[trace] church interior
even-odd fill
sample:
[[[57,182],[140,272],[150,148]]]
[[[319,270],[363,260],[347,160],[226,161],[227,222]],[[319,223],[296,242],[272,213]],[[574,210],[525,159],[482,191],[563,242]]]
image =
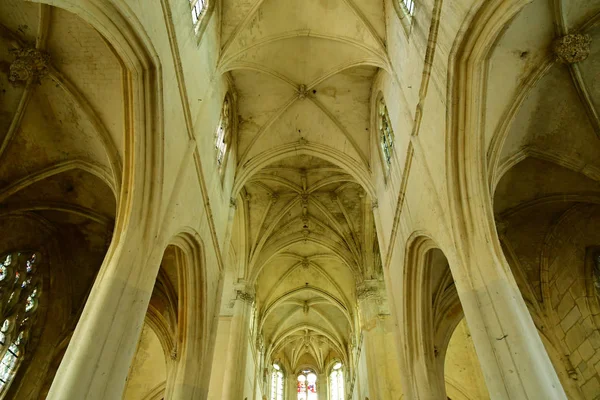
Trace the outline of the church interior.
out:
[[[600,0],[0,0],[0,400],[371,400],[600,399],[600,45]]]

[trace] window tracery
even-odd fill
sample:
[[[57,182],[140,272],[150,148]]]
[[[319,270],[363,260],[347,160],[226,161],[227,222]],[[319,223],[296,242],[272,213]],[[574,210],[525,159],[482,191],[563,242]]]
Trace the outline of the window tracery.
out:
[[[378,120],[379,140],[383,158],[386,168],[390,169],[394,145],[394,134],[388,110],[382,95],[378,102]]]
[[[315,373],[310,370],[305,370],[298,376],[297,381],[297,400],[318,400],[317,389],[317,377]]]
[[[22,362],[25,353],[31,327],[35,321],[37,308],[40,294],[41,280],[37,273],[40,255],[36,253],[17,252],[0,256],[0,315],[2,322],[0,329],[0,395],[6,391]]]
[[[216,160],[218,165],[220,168],[224,165],[228,148],[229,137],[232,125],[232,119],[231,100],[227,94],[223,103],[219,124],[216,132],[215,139]]]
[[[198,24],[202,17],[205,13],[208,7],[208,0],[190,0],[192,19],[193,24],[194,26],[198,25]]]
[[[278,364],[274,362],[273,366],[273,370],[271,383],[271,400],[284,400],[284,376],[283,372]]]
[[[341,362],[337,362],[333,367],[330,376],[330,380],[329,384],[330,388],[330,400],[344,400],[344,385],[343,366]]]

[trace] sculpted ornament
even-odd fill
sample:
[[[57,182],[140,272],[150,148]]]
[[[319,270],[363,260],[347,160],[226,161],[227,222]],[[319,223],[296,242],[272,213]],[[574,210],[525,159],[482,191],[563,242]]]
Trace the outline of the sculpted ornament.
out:
[[[379,296],[379,292],[376,288],[370,287],[363,287],[357,290],[357,295],[358,299],[363,300],[374,298],[378,298]]]
[[[236,299],[239,299],[250,303],[254,302],[254,296],[246,292],[240,291],[242,290],[237,290],[236,293]]]
[[[37,82],[48,73],[48,65],[50,57],[47,53],[33,48],[21,48],[10,51],[16,56],[16,60],[10,65],[10,73],[9,77],[10,81],[15,82],[21,81],[25,82],[31,79],[32,81]]]
[[[584,61],[589,55],[590,51],[591,37],[586,34],[568,34],[556,40],[553,44],[553,50],[556,56],[557,60],[563,63],[568,64],[576,63]]]

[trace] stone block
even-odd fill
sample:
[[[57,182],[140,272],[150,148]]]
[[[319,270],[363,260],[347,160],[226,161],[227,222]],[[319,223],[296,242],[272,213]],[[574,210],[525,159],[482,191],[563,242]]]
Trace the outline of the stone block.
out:
[[[573,275],[567,272],[568,273],[565,273],[556,280],[556,285],[558,290],[561,295],[566,292],[569,289],[575,278]]]
[[[584,342],[586,338],[584,329],[582,328],[580,324],[576,324],[565,334],[565,342],[570,351],[574,351]]]
[[[558,316],[560,320],[563,320],[572,309],[575,304],[575,302],[573,298],[569,292],[566,292],[563,296],[557,308],[556,309]]]
[[[588,317],[591,313],[588,304],[587,299],[585,296],[581,296],[583,297],[580,297],[575,300],[581,314],[583,318],[584,318]]]
[[[588,337],[588,339],[590,342],[593,348],[596,349],[600,348],[600,331],[596,330],[594,330]]]
[[[550,287],[550,293],[552,308],[555,309],[557,308],[561,300],[561,297],[558,289],[556,286],[556,284],[552,284]]]
[[[598,362],[600,361],[600,350],[596,350],[594,354],[590,360],[588,360],[588,363],[592,365],[594,365]]]
[[[591,378],[595,376],[596,376],[596,372],[594,368],[587,368],[582,374],[583,380],[586,382]]]
[[[581,315],[578,308],[575,306],[573,306],[566,316],[561,320],[560,325],[562,329],[566,332],[568,332],[573,325],[580,319]]]
[[[584,361],[587,361],[592,358],[592,357],[595,353],[595,352],[592,346],[588,340],[586,340],[579,346],[578,351]]]
[[[582,359],[582,358],[578,351],[576,350],[569,355],[569,357],[570,361],[573,366],[577,366],[581,363]]]

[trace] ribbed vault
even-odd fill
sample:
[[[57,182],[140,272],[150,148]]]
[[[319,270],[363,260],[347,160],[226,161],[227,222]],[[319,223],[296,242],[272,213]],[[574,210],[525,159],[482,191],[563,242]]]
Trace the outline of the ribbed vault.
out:
[[[363,0],[282,0],[237,0],[224,2],[219,70],[228,76],[236,93],[239,119],[236,146],[238,164],[234,192],[238,198],[233,243],[238,261],[238,278],[254,286],[257,297],[259,332],[264,339],[267,359],[279,361],[290,371],[307,365],[320,372],[333,357],[350,364],[350,353],[357,336],[356,286],[364,280],[379,277],[380,259],[372,213],[374,198],[371,175],[371,103],[373,82],[379,69],[390,70],[385,44],[384,2]]]

